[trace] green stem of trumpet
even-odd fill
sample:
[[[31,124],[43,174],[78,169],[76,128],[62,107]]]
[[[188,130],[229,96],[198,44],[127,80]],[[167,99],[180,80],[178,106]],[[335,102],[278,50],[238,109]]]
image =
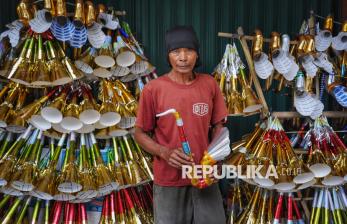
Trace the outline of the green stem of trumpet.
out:
[[[40,141],[36,156],[35,160],[35,164],[38,164],[40,160],[42,152],[44,141],[44,137],[43,135]]]
[[[3,195],[5,196],[1,199],[0,204],[0,209],[2,209],[6,204],[7,206],[7,203],[9,200],[11,196],[9,195]]]
[[[54,153],[55,149],[54,140],[52,137],[50,140],[50,148],[49,146],[50,150],[50,160],[54,159],[53,158]]]
[[[17,140],[9,149],[5,154],[3,158],[5,158],[11,154],[14,155],[18,154],[19,150],[21,149],[25,142],[25,140],[21,138],[22,139]]]
[[[245,70],[241,68],[239,69],[240,75],[239,77],[241,78],[242,87],[243,86],[247,86],[248,84],[247,78],[246,77]]]
[[[2,145],[0,149],[0,157],[1,159],[4,154],[6,150],[7,150],[12,138],[12,133],[9,132],[6,137],[4,141],[3,140]]]
[[[20,214],[15,223],[17,224],[21,224],[26,213],[28,207],[31,201],[32,197],[31,196],[27,198],[20,212]]]
[[[18,207],[22,201],[22,199],[20,198],[16,198],[15,201],[7,213],[3,218],[1,222],[3,224],[7,224],[11,222],[11,219]]]
[[[123,136],[123,138],[125,145],[126,146],[129,157],[130,160],[134,160],[134,155],[133,157],[132,151],[130,145],[128,141],[128,138],[125,136]]]
[[[80,148],[79,163],[79,170],[82,171],[85,166],[85,161],[86,163],[85,156],[85,145],[81,145]]]
[[[124,143],[121,138],[120,140],[119,138],[119,141],[121,149],[123,159],[123,163],[124,162],[128,161],[128,157],[126,151]]]
[[[33,47],[34,49],[35,38],[31,38],[28,48],[26,52],[26,57],[25,55],[26,59],[30,59],[31,58]]]
[[[48,201],[45,201],[45,213],[44,220],[44,224],[49,224],[50,207],[50,201],[46,200]]]
[[[37,221],[40,209],[41,199],[37,199],[36,203],[35,203],[32,219],[31,224],[33,224],[37,223],[38,219]]]
[[[114,136],[112,139],[113,145],[114,155],[114,159],[115,163],[119,163],[120,161],[119,151],[118,151],[119,149],[117,140]]]
[[[2,144],[1,148],[0,149],[0,157],[1,159],[4,153],[8,147],[9,143],[10,142],[5,140]]]

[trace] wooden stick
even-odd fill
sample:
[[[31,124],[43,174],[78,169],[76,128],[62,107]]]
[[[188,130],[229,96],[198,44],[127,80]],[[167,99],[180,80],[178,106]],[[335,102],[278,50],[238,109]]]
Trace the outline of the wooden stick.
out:
[[[254,37],[255,36],[246,35],[234,34],[232,33],[218,32],[218,36],[221,37],[231,38],[236,39],[240,39],[241,35],[245,40],[252,41],[253,41]],[[263,41],[267,43],[270,43],[271,38],[264,38]],[[292,41],[290,41],[290,44],[296,44],[299,42],[295,40]]]
[[[280,112],[272,112],[272,116],[279,118],[289,118],[300,117],[304,117],[297,112],[291,111],[282,111]],[[346,111],[323,111],[323,115],[327,117],[328,118],[346,118],[347,116],[347,115]]]
[[[252,59],[249,48],[247,44],[246,40],[243,35],[243,31],[242,27],[239,27],[238,29],[238,33],[241,44],[245,55],[250,73],[253,80],[254,84],[257,94],[260,99],[261,103],[263,106],[262,110],[263,114],[263,116],[267,116],[267,115],[269,111],[268,106],[265,99],[262,89],[255,71]]]

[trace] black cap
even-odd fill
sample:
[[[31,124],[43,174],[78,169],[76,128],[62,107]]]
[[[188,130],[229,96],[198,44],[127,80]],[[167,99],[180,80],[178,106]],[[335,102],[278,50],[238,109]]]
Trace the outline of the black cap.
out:
[[[175,26],[166,32],[165,41],[166,48],[167,52],[167,58],[169,53],[173,50],[180,48],[187,48],[195,50],[199,56],[199,42],[196,33],[193,28],[192,26]],[[195,67],[198,67],[200,64],[199,57],[198,58]]]

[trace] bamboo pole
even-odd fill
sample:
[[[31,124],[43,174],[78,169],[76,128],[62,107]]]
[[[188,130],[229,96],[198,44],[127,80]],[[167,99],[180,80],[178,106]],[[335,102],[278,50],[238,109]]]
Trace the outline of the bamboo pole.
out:
[[[265,99],[264,95],[257,76],[255,71],[252,59],[249,48],[246,41],[242,27],[239,27],[237,30],[239,37],[247,62],[250,74],[252,79],[254,83],[255,88],[258,96],[260,100],[262,105],[263,105],[262,112],[263,117],[265,117],[268,115],[269,111],[268,106]]]

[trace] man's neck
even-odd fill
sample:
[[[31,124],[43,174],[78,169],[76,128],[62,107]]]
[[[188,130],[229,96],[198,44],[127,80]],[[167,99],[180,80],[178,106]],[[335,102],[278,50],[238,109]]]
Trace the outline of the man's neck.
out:
[[[169,77],[175,82],[179,84],[183,84],[187,85],[191,83],[195,78],[195,74],[194,72],[188,73],[182,73],[176,72],[173,70],[172,69],[169,73]]]

